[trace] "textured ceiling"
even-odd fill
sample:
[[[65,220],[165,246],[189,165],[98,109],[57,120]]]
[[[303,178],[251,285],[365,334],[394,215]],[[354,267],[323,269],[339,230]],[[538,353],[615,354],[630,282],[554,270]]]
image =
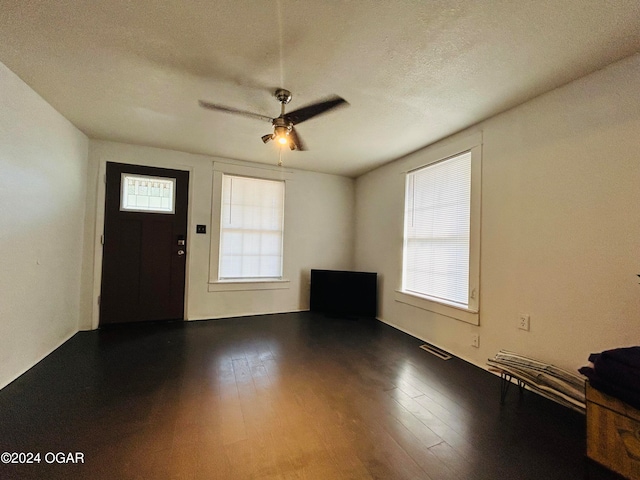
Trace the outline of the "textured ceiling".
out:
[[[290,167],[351,176],[358,175],[640,50],[640,4],[637,0],[427,1],[335,1],[301,0],[279,1],[69,0],[0,0],[0,60],[89,137],[273,164],[277,163],[278,151],[274,144],[263,145],[259,137],[271,131],[268,122],[200,109],[198,99],[277,117],[280,108],[272,93],[280,85],[294,92],[289,111],[332,94],[343,96],[352,105],[310,120],[296,128],[310,150],[305,152],[284,152],[283,161]]]

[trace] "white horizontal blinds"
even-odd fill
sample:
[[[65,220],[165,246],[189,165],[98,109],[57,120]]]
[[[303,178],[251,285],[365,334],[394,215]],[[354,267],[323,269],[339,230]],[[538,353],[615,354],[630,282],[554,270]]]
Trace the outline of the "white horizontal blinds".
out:
[[[284,205],[284,182],[229,175],[223,175],[219,278],[223,280],[258,278],[282,278]]]
[[[407,177],[407,190],[405,220],[405,237],[403,290],[411,292],[467,307],[469,302],[469,251],[470,229],[471,173],[471,151],[409,173]]]

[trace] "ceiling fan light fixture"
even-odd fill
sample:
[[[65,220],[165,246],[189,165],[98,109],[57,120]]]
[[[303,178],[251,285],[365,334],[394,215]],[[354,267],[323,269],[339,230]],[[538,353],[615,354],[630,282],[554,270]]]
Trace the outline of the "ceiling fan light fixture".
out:
[[[276,125],[274,128],[274,132],[273,137],[276,142],[281,146],[285,146],[290,143],[289,132],[289,127],[281,125]]]
[[[261,138],[263,142],[264,143],[266,144],[267,143],[274,138],[273,134],[266,134],[268,135],[263,135]]]

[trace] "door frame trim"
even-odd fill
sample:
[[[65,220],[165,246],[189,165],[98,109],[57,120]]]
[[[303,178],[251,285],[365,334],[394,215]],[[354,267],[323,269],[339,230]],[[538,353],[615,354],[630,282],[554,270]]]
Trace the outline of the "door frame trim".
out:
[[[100,313],[99,300],[102,284],[102,269],[103,253],[102,236],[104,235],[106,192],[106,169],[107,163],[114,163],[127,164],[146,167],[163,168],[189,172],[188,202],[187,209],[187,245],[185,273],[184,312],[183,311],[184,321],[188,320],[189,288],[190,253],[193,239],[190,234],[192,223],[193,170],[192,166],[167,162],[159,162],[155,163],[123,161],[100,159],[98,164],[96,209],[95,216],[93,275],[91,328],[94,330],[99,328]]]

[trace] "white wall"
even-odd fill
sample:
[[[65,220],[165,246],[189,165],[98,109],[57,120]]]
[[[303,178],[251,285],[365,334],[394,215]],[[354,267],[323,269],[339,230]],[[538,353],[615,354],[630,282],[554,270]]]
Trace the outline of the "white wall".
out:
[[[78,328],[91,329],[99,285],[98,232],[102,214],[104,187],[100,180],[106,160],[191,170],[187,315],[192,319],[301,310],[308,308],[308,270],[312,267],[377,271],[380,275],[380,318],[480,365],[502,347],[535,356],[571,369],[583,364],[589,352],[638,343],[640,334],[640,220],[640,134],[640,98],[637,94],[637,80],[640,76],[640,57],[636,55],[477,125],[469,131],[483,133],[483,180],[480,327],[474,326],[393,301],[393,291],[400,285],[403,196],[402,159],[362,176],[356,182],[344,177],[296,171],[288,187],[287,240],[286,260],[292,288],[257,292],[208,292],[210,235],[195,235],[195,224],[211,225],[212,161],[211,157],[88,139],[0,63],[0,244],[4,253],[0,260],[0,387],[7,384],[76,332]],[[531,332],[515,329],[519,312],[531,314]],[[470,336],[480,333],[480,349],[470,347]],[[445,141],[428,148],[439,148]]]
[[[0,389],[28,369],[78,331],[82,242],[88,139],[0,62],[0,252],[0,385]]]
[[[409,159],[401,159],[356,179],[356,269],[378,271],[381,277],[379,318],[481,366],[500,349],[510,349],[572,370],[584,364],[590,352],[640,343],[640,235],[640,96],[638,92],[640,58],[638,54],[535,99],[428,148],[432,149],[482,130],[483,144],[480,326],[474,326],[394,301],[393,291],[400,286],[404,183],[402,168]],[[518,313],[531,314],[531,328],[528,333],[515,328]],[[470,347],[471,335],[480,333],[480,349]]]
[[[285,168],[292,172],[292,180],[287,182],[285,219],[285,271],[291,281],[288,289],[253,291],[210,292],[208,287],[211,234],[213,162],[232,162],[224,159],[154,148],[102,141],[91,140],[89,150],[89,188],[87,192],[87,220],[85,230],[85,256],[83,276],[82,318],[90,319],[94,311],[94,321],[86,320],[81,327],[87,330],[95,326],[96,299],[99,292],[99,259],[94,265],[94,253],[100,255],[99,232],[103,221],[104,187],[100,180],[107,161],[147,165],[190,170],[190,182],[187,287],[187,318],[192,320],[304,310],[308,309],[308,280],[310,268],[350,269],[353,263],[355,182],[349,178]],[[195,234],[196,224],[207,224],[207,235]],[[241,165],[252,166],[246,162],[234,162]],[[265,168],[263,164],[254,164],[259,168]],[[278,160],[274,152],[274,163]]]

